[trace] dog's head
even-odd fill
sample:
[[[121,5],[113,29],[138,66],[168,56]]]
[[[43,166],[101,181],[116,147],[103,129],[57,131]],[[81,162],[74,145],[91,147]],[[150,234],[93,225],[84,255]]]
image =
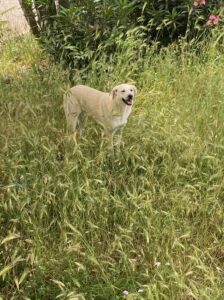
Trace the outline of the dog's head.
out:
[[[137,90],[135,86],[133,85],[126,84],[122,84],[113,88],[112,93],[112,98],[119,102],[123,103],[126,105],[131,106],[133,103],[134,102]]]

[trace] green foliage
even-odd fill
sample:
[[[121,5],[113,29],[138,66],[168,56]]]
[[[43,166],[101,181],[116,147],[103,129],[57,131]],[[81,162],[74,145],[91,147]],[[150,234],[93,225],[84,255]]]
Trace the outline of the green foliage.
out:
[[[107,5],[104,6],[98,2],[86,1],[86,3],[72,6],[68,9],[62,9],[54,18],[53,24],[45,32],[44,30],[43,38],[45,45],[49,52],[57,58],[67,62],[70,67],[77,68],[83,67],[87,65],[93,56],[104,53],[107,55],[114,52],[116,48],[116,39],[123,36],[125,40],[125,34],[128,28],[130,29],[134,27],[134,23],[132,24],[128,17],[133,9],[134,2],[127,4],[126,2],[117,6]]]
[[[100,0],[94,1],[90,0],[80,1],[77,0],[59,1],[60,7],[59,12],[56,11],[55,2],[52,0],[36,0],[34,2],[37,13],[38,21],[38,25],[40,29],[41,40],[48,51],[55,57],[57,61],[62,61],[73,70],[84,68],[93,60],[102,55],[106,55],[109,60],[110,55],[117,51],[117,40],[121,40],[125,41],[131,32],[135,32],[135,37],[141,44],[145,43],[149,45],[156,43],[162,46],[167,45],[175,40],[184,39],[187,41],[207,39],[211,32],[212,27],[205,26],[210,14],[222,14],[222,0],[217,1],[207,0],[204,6],[200,0],[194,1],[199,4],[195,7],[192,0],[157,0],[149,1],[137,0],[129,1],[125,0],[107,1]],[[33,2],[29,0],[23,0],[22,2],[29,20],[33,20],[34,33],[37,29],[37,25],[31,7]]]
[[[87,66],[91,60],[97,56],[104,55],[108,57],[117,50],[116,40],[119,38],[125,40],[128,32],[136,27],[138,34],[135,38],[140,38],[149,45],[157,43],[162,46],[167,45],[176,40],[184,38],[187,41],[207,39],[211,32],[211,28],[205,26],[210,13],[221,14],[222,1],[215,1],[207,0],[206,5],[199,4],[198,7],[193,7],[193,0],[171,0],[167,1],[163,0],[143,1],[139,0],[129,1],[125,0],[107,1],[92,1],[87,0],[83,1],[71,1],[69,3],[69,8],[61,8],[57,14],[48,18],[44,16],[46,26],[42,27],[42,40],[46,48],[49,52],[55,56],[57,60],[64,61],[67,65],[73,69],[78,69]],[[47,20],[51,21],[48,24]]]
[[[224,268],[223,254],[224,140],[223,78],[224,74],[223,44],[217,45],[222,36],[217,36],[212,44],[196,55],[185,42],[171,45],[155,55],[156,47],[138,49],[132,33],[125,42],[116,40],[118,52],[110,56],[109,62],[105,56],[92,60],[88,70],[77,71],[74,75],[76,81],[80,81],[85,72],[85,83],[109,92],[114,85],[123,81],[134,81],[138,89],[137,99],[124,134],[124,145],[121,155],[112,161],[107,158],[99,127],[87,120],[84,135],[77,147],[67,141],[62,103],[63,92],[70,86],[67,73],[53,63],[31,38],[11,40],[3,47],[0,62],[0,105],[1,109],[0,142],[0,299],[62,299],[67,300],[150,299],[222,299],[224,292],[223,272]],[[122,292],[126,290],[130,293],[125,296]]]
[[[155,39],[165,45],[181,37],[184,37],[188,39],[196,38],[200,34],[205,31],[205,21],[210,13],[216,9],[221,9],[222,5],[222,1],[213,1],[207,0],[205,5],[202,5],[199,0],[199,3],[197,7],[194,7],[192,0],[170,0],[166,1],[162,0],[155,0],[151,1],[139,1],[139,11],[143,11],[140,19],[143,23],[148,28],[149,38],[155,40]]]

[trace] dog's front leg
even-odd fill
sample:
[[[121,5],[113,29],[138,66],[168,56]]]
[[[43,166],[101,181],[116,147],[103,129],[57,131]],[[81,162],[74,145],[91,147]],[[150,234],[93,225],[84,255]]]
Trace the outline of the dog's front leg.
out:
[[[113,138],[113,131],[109,130],[107,130],[106,129],[105,134],[107,140],[107,144],[108,150],[111,155],[114,155],[114,151]]]
[[[116,151],[119,155],[121,147],[121,143],[123,131],[123,126],[122,126],[120,127],[116,130],[115,135],[114,137],[115,141],[114,145],[116,149]]]

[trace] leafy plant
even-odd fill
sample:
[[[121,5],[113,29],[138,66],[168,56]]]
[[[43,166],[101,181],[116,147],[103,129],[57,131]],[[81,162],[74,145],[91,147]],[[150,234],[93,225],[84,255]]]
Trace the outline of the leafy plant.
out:
[[[22,0],[23,6],[31,14],[33,5],[37,11],[39,34],[44,46],[58,61],[62,61],[71,69],[80,69],[87,66],[91,60],[94,60],[101,55],[105,55],[109,58],[110,54],[114,53],[117,47],[116,40],[119,38],[124,41],[129,34],[126,33],[137,27],[138,35],[138,40],[141,39],[140,44],[147,43],[150,47],[154,42],[162,46],[166,46],[176,40],[183,39],[187,41],[207,39],[211,32],[212,27],[218,27],[217,18],[215,23],[209,19],[211,15],[215,15],[219,19],[222,13],[222,0],[215,1],[211,0],[204,1],[194,0],[135,0],[131,1],[125,0],[81,0],[73,0],[59,1],[59,7],[56,7],[54,0]],[[223,21],[220,19],[219,24]],[[211,23],[212,26],[207,26]]]

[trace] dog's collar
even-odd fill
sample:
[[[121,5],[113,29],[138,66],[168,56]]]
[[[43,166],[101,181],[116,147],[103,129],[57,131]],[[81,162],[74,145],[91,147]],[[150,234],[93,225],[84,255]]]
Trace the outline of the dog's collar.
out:
[[[131,106],[133,104],[131,103],[133,102],[129,103],[122,97],[122,100],[126,105]]]

